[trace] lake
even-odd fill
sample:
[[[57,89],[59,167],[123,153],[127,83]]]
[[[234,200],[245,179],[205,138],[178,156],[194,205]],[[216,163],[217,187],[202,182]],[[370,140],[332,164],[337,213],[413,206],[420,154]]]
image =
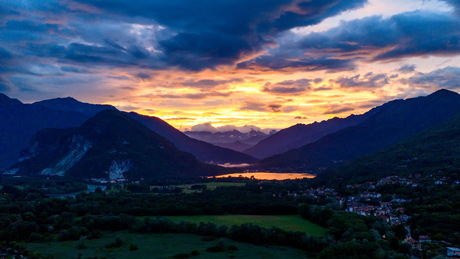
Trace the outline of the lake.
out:
[[[283,173],[263,172],[250,172],[246,173],[238,173],[228,174],[216,176],[216,178],[237,177],[244,177],[251,178],[253,175],[255,179],[264,180],[282,180],[297,179],[308,178],[312,178],[316,177],[316,175],[305,173]]]

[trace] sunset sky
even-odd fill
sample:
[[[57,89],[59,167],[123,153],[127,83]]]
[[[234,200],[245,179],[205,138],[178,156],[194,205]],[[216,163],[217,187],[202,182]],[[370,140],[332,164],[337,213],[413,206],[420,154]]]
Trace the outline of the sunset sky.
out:
[[[261,128],[283,128],[299,123],[309,123],[335,117],[362,113],[389,100],[425,95],[442,88],[460,91],[460,1],[456,0],[169,0],[81,0],[0,0],[0,92],[25,102],[71,96],[83,102],[111,104],[124,111],[132,111],[160,117],[179,129],[186,130],[197,124],[210,123],[216,127],[226,125],[255,125]]]

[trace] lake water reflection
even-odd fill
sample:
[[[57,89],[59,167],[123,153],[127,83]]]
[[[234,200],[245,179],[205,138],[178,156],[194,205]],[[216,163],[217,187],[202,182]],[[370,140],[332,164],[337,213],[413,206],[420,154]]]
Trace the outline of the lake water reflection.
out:
[[[228,174],[216,176],[216,178],[236,177],[241,177],[239,176],[250,178],[253,176],[255,179],[264,180],[282,180],[295,179],[310,178],[314,178],[315,176],[316,175],[305,173],[283,173],[261,172],[250,172],[248,173],[238,173]]]

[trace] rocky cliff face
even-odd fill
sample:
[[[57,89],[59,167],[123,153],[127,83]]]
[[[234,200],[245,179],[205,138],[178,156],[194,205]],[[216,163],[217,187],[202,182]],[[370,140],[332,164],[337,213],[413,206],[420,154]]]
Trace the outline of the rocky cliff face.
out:
[[[112,110],[104,110],[79,127],[67,129],[45,129],[38,133],[34,138],[30,147],[21,154],[20,162],[4,172],[4,174],[68,176],[82,178],[129,179],[129,180],[166,178],[167,177],[209,175],[221,172],[222,168],[201,163],[190,154],[178,150],[174,145],[164,138],[151,131],[143,125],[121,112]]]

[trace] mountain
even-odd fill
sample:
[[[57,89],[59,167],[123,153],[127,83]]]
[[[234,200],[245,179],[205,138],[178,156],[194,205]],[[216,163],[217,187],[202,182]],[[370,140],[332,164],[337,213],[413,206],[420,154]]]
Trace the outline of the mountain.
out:
[[[142,123],[155,132],[172,142],[181,150],[191,153],[202,162],[227,163],[239,164],[244,163],[254,163],[257,159],[248,155],[225,148],[215,146],[204,142],[189,138],[181,132],[159,118],[140,115],[133,112],[128,115]],[[77,118],[82,118],[71,124],[66,124],[65,121],[76,119],[71,117],[62,121],[63,125],[49,124],[44,123],[44,127],[37,127],[30,130],[23,140],[22,145],[14,150],[15,155],[8,158],[9,163],[5,163],[4,167],[12,164],[11,161],[16,162],[20,151],[25,148],[34,134],[39,130],[43,128],[61,128],[78,126],[95,114],[103,110],[116,110],[116,108],[110,105],[104,105],[84,103],[76,100],[70,97],[40,101],[30,105],[30,109],[40,110],[47,109],[52,109],[56,111],[72,112],[72,114],[78,114]],[[27,123],[28,117],[21,117],[21,123]],[[16,135],[15,138],[22,138],[22,135]],[[55,121],[52,117],[49,119]]]
[[[35,136],[29,148],[23,152],[19,163],[13,166],[6,174],[25,175],[56,175],[83,178],[108,178],[112,179],[125,178],[130,180],[145,179],[155,179],[176,176],[190,176],[209,175],[220,171],[219,167],[205,164],[198,161],[193,155],[179,150],[169,141],[150,130],[145,126],[121,112],[111,109],[102,111],[78,127],[66,129],[44,129]]]
[[[344,128],[355,125],[360,123],[376,112],[376,110],[372,110],[367,113],[362,115],[351,115],[346,118],[338,118],[336,117],[325,121],[312,123],[307,125],[303,124],[298,124],[282,130],[272,135],[261,141],[254,146],[243,151],[245,153],[253,156],[257,158],[266,158],[278,154],[283,153],[289,150],[297,148],[313,142],[328,134],[332,133]]]
[[[0,154],[0,169],[10,166],[16,162],[21,151],[27,147],[34,134],[44,128],[63,128],[74,127],[81,124],[90,117],[80,113],[69,111],[62,111],[42,106],[31,104],[24,104],[16,99],[12,99],[5,95],[0,93]]]
[[[251,147],[256,144],[262,140],[267,138],[269,135],[259,131],[252,130],[247,133],[243,133],[237,130],[222,132],[196,131],[188,131],[183,133],[189,137],[209,143],[218,146],[232,149],[240,152]]]
[[[156,133],[166,138],[174,144],[181,150],[191,153],[199,160],[203,162],[221,164],[229,163],[233,164],[252,163],[258,160],[246,154],[245,154],[229,149],[215,146],[206,142],[194,139],[187,136],[164,121],[156,117],[142,115],[132,112],[127,114],[132,118],[140,122]]]
[[[459,176],[458,169],[460,166],[460,116],[457,116],[431,128],[418,133],[411,137],[407,138],[388,148],[373,154],[360,157],[352,160],[339,167],[327,171],[319,175],[315,180],[318,184],[333,183],[354,183],[379,180],[383,177],[392,175],[405,176],[411,174],[435,174],[441,170]]]
[[[460,113],[460,95],[454,92],[446,90],[440,90],[428,96],[401,100],[391,101],[375,109],[375,113],[360,124],[346,128],[323,137],[317,141],[287,152],[264,159],[259,164],[260,167],[291,167],[306,169],[312,169],[351,159],[359,156],[376,152],[416,133],[434,126]]]
[[[116,110],[116,108],[110,105],[93,104],[85,103],[79,101],[71,97],[65,98],[58,98],[40,101],[33,104],[36,105],[42,106],[58,110],[77,112],[91,117],[103,110],[109,109]]]

